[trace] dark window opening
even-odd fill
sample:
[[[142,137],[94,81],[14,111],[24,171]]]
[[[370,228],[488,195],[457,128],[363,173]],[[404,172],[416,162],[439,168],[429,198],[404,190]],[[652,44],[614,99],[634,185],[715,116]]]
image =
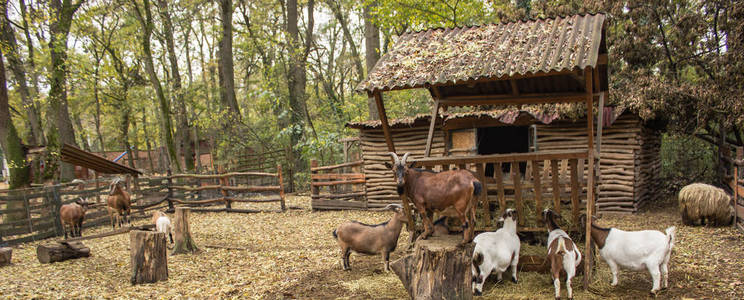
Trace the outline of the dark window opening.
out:
[[[530,151],[530,127],[526,126],[501,126],[497,127],[477,128],[477,151],[479,155],[517,153],[525,153]],[[484,174],[488,177],[493,177],[494,173],[494,163],[487,163]],[[511,163],[503,163],[502,170],[505,174],[509,174],[511,167]],[[523,175],[526,171],[526,162],[519,162],[519,170]]]

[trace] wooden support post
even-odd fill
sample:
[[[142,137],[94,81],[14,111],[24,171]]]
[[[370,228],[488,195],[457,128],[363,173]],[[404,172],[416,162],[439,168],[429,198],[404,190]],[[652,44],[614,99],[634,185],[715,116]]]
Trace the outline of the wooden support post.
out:
[[[559,182],[560,177],[558,165],[558,160],[551,160],[551,174],[553,194],[553,210],[561,215],[560,187]]]
[[[285,195],[283,181],[283,177],[281,164],[277,164],[277,171],[279,187],[280,187],[279,194],[280,198],[281,210],[284,211],[286,210],[285,199]]]
[[[570,159],[569,162],[570,169],[571,191],[571,201],[572,207],[573,223],[576,228],[580,230],[580,228],[578,228],[580,211],[579,191],[580,187],[578,179],[578,168],[577,170],[578,160],[576,159]]]
[[[98,190],[100,187],[100,185],[98,173],[97,171],[94,171],[94,175],[95,185],[96,190]],[[100,195],[102,193],[98,193],[97,191],[96,196],[96,203],[100,203],[101,202]]]
[[[604,111],[605,95],[606,93],[602,92],[599,96],[596,136],[596,146],[595,150],[600,156],[596,158],[595,177],[601,182],[601,153],[602,135],[604,119]],[[598,196],[600,193],[600,184],[596,184],[594,194]],[[599,89],[598,78],[596,70],[595,71],[595,89]],[[593,212],[597,212],[597,201],[594,201]]]
[[[437,98],[432,106],[432,109],[431,120],[427,138],[424,157],[430,157],[431,147],[436,122],[438,115],[438,111],[440,106],[439,101]]]
[[[169,167],[166,174],[168,176],[166,177],[167,183],[167,196],[168,208],[167,212],[171,213],[175,211],[175,209],[173,203],[171,199],[173,198],[173,188],[172,190],[173,182],[171,177],[172,173]]]
[[[44,264],[63,261],[73,259],[90,256],[90,249],[80,242],[61,242],[57,244],[43,245],[41,244],[37,246],[37,258],[40,263]]]
[[[222,195],[225,202],[225,207],[226,211],[228,211],[233,208],[231,206],[231,201],[228,200],[229,196],[228,190],[223,187],[228,187],[230,186],[230,182],[228,177],[222,177],[219,179],[220,185],[220,190]]]
[[[4,266],[9,265],[11,264],[12,254],[12,248],[8,247],[0,247],[0,267]]]
[[[506,208],[506,204],[504,188],[503,175],[502,164],[503,163],[499,162],[494,164],[494,176],[496,180],[498,192],[497,190],[497,196],[499,203],[499,215],[502,215]]]
[[[189,220],[189,216],[190,208],[182,207],[178,207],[175,211],[175,220],[174,225],[175,239],[175,243],[174,248],[172,254],[191,253],[198,251],[198,248],[192,238],[190,232]]]
[[[482,189],[480,197],[480,201],[483,207],[483,216],[486,220],[485,225],[490,227],[492,220],[492,216],[490,211],[487,193],[488,189],[487,188],[487,181],[485,176],[485,172],[484,163],[476,163],[477,176],[482,185]]]
[[[535,160],[531,161],[532,165],[532,178],[534,186],[535,199],[536,203],[536,212],[535,216],[536,220],[536,224],[544,224],[541,217],[543,208],[542,195],[541,175],[540,174],[539,161]]]
[[[516,209],[518,213],[518,226],[524,226],[524,217],[525,213],[523,207],[522,199],[522,195],[521,176],[519,168],[519,162],[512,162],[510,168],[512,176],[514,190],[515,204]]]
[[[319,166],[319,165],[317,160],[313,159],[312,161],[311,159],[311,197],[317,197],[319,194],[319,186],[313,185],[312,183],[312,179],[314,174],[318,174],[318,170],[313,170]]]
[[[396,152],[395,149],[390,130],[382,96],[380,91],[376,91],[373,95],[377,106],[384,134],[388,148],[389,152]]]
[[[732,182],[734,194],[733,197],[734,217],[734,221],[732,225],[734,228],[738,228],[739,219],[740,217],[738,213],[739,209],[738,208],[739,197],[743,196],[739,192],[739,180],[740,176],[739,167],[739,163],[733,163],[734,170]],[[744,147],[736,147],[736,160],[740,162],[744,157]]]
[[[587,220],[592,220],[594,204],[594,196],[595,180],[594,176],[595,166],[594,148],[593,121],[594,117],[593,108],[593,88],[592,67],[586,67],[584,71],[585,83],[587,119],[587,135],[588,139],[587,144],[588,169],[587,184],[587,195],[586,212]],[[591,221],[587,221],[585,229],[585,245],[586,259],[584,267],[584,274],[583,286],[586,291],[592,278],[592,274],[594,255],[594,244],[591,237]]]
[[[412,299],[472,299],[471,276],[472,255],[474,244],[470,243],[462,247],[456,246],[460,241],[459,237],[455,235],[440,236],[433,236],[426,240],[422,240],[416,243],[414,252],[391,263],[390,267],[400,279]]]
[[[407,229],[409,232],[409,248],[413,246],[414,244],[416,233],[416,225],[413,218],[413,214],[411,206],[408,200],[405,192],[400,195],[401,202],[403,206],[407,221]]]
[[[165,233],[149,231],[141,231],[137,230],[130,232],[130,253],[132,272],[130,283],[133,284],[152,283],[168,279],[167,256],[166,254],[167,244]]]

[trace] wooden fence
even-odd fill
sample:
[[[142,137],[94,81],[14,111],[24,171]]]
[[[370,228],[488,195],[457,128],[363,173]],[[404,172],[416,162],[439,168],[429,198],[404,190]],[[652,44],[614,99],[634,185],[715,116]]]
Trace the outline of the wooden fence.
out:
[[[367,204],[365,192],[365,175],[359,171],[364,161],[358,161],[328,166],[318,166],[317,160],[311,160],[311,187],[312,209],[317,210],[360,209],[367,209]]]
[[[242,212],[246,213],[259,212],[259,210],[251,209],[234,208],[232,203],[265,203],[280,202],[280,211],[286,210],[282,169],[281,165],[276,165],[277,173],[257,172],[235,172],[211,175],[185,174],[177,174],[168,177],[171,182],[168,186],[170,190],[169,202],[192,207],[192,211],[213,212]],[[206,208],[201,206],[224,204],[224,208]]]
[[[734,226],[738,227],[740,230],[744,231],[744,148],[740,147],[736,147],[736,159],[733,164],[733,176],[729,183],[729,185],[733,191],[733,202],[735,209],[735,219]]]
[[[109,223],[110,220],[105,202],[110,179],[98,178],[100,179],[87,181],[81,184],[65,184],[14,190],[0,190],[0,239],[10,244],[15,244],[43,239],[63,234],[63,229],[59,216],[59,209],[62,205],[70,203],[81,197],[87,199],[90,205],[87,211],[83,228]],[[132,212],[133,217],[145,217],[149,211],[164,208],[166,204],[167,186],[164,177],[135,179],[134,185],[140,187],[131,194],[133,203]]]

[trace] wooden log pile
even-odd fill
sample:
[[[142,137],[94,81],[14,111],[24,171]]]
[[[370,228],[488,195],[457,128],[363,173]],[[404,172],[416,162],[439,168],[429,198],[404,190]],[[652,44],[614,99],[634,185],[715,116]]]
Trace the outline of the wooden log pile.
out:
[[[362,130],[360,135],[362,151],[362,156],[364,163],[364,172],[366,176],[366,184],[367,206],[371,208],[383,207],[391,203],[399,203],[400,199],[396,191],[394,176],[391,170],[383,164],[391,160],[382,130],[378,129],[370,130]],[[410,152],[412,157],[420,158],[424,156],[428,131],[428,126],[417,126],[419,127],[390,129],[397,153],[401,155],[406,152]],[[432,142],[431,157],[442,157],[445,151],[444,134],[440,128],[436,128]]]

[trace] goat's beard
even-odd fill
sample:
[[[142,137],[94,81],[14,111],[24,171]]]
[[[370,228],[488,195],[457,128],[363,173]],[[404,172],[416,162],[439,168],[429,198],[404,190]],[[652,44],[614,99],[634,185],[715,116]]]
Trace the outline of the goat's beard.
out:
[[[397,185],[397,191],[398,195],[403,195],[405,189],[403,185]]]

